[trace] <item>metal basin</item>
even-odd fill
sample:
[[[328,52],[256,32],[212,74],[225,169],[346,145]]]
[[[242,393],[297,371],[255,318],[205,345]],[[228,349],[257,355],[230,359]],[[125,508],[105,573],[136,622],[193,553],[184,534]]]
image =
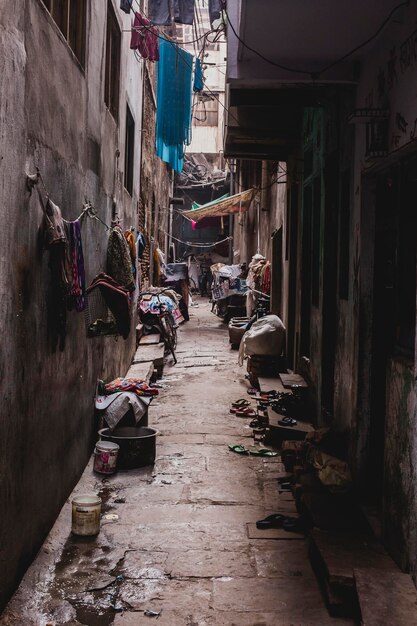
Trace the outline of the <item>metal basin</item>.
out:
[[[153,464],[155,460],[156,452],[156,441],[157,431],[148,427],[120,427],[111,432],[109,428],[105,428],[98,431],[99,436],[103,440],[110,441],[119,445],[120,449],[118,454],[117,469],[132,469]]]

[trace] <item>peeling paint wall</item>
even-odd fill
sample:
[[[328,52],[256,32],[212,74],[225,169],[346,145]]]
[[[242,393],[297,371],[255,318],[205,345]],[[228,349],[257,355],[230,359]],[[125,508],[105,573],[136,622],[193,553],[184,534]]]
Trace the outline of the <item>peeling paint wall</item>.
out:
[[[86,196],[93,204],[104,222],[111,223],[113,198],[119,215],[126,228],[136,224],[139,193],[139,177],[142,100],[142,70],[129,49],[130,34],[122,33],[119,121],[114,120],[104,103],[106,3],[96,0],[87,3],[86,63],[83,70],[41,0],[28,0],[17,3],[2,3],[0,14],[0,228],[0,316],[3,335],[0,350],[1,411],[0,428],[0,506],[2,511],[0,533],[0,607],[5,602],[38,549],[87,462],[95,436],[93,400],[97,378],[111,378],[126,372],[135,348],[134,331],[127,340],[110,338],[86,339],[84,314],[68,313],[66,350],[52,352],[48,340],[46,296],[49,277],[48,253],[42,253],[38,242],[42,213],[36,193],[28,194],[25,173],[39,167],[52,200],[60,206],[65,219],[72,220],[79,216]],[[107,232],[97,220],[84,219],[82,228],[87,284],[105,267]],[[135,122],[134,182],[132,196],[123,187],[126,101],[130,106]],[[113,2],[121,31],[130,28],[130,17],[120,11],[118,2]]]
[[[146,254],[150,256],[150,282],[152,283],[153,274],[152,270],[153,266],[152,256],[155,243],[159,243],[160,248],[167,255],[168,249],[169,215],[169,197],[172,196],[173,176],[170,166],[157,157],[155,151],[156,96],[156,64],[146,61],[145,69],[143,115],[142,157],[141,172],[141,182],[140,201],[143,208],[145,218],[144,229],[149,243],[147,247]]]

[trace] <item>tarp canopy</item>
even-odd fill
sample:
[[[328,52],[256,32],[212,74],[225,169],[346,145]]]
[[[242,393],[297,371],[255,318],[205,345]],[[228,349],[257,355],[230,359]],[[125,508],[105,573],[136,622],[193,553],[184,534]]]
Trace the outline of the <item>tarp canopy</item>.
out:
[[[187,218],[196,222],[207,217],[221,217],[235,213],[247,211],[249,208],[255,193],[255,189],[251,189],[244,192],[225,198],[224,197],[203,205],[198,208],[182,212],[182,215]]]

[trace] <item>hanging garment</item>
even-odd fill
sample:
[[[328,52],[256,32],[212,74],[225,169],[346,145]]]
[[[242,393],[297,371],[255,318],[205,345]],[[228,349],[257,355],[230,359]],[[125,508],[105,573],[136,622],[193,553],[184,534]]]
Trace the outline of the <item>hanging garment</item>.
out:
[[[85,299],[86,290],[84,260],[82,244],[80,222],[77,220],[73,222],[66,222],[66,227],[69,234],[68,239],[69,243],[68,250],[69,252],[68,256],[70,265],[70,269],[68,274],[70,281],[70,287],[68,307],[70,310],[75,307],[77,312],[81,312],[85,310],[86,306],[86,297]]]
[[[195,0],[174,0],[174,19],[176,23],[184,24],[188,25],[192,25],[194,20],[194,14]]]
[[[130,257],[132,272],[134,279],[136,279],[136,246],[134,236],[132,231],[128,230],[124,232],[124,236],[128,244],[130,253]]]
[[[192,83],[192,75],[193,59],[192,55],[171,42],[160,37],[160,60],[158,65],[157,84],[156,152],[158,157],[169,163],[174,170],[182,172],[184,153],[184,144],[189,144],[191,140]]]
[[[150,21],[139,13],[136,11],[132,30],[130,48],[137,50],[143,58],[152,61],[159,61],[159,42],[157,30],[152,26]]]
[[[125,340],[130,332],[130,306],[129,291],[119,284],[111,277],[103,273],[99,273],[87,289],[87,294],[91,293],[94,289],[99,289],[108,307],[112,313],[116,321],[117,329]]]
[[[194,76],[193,91],[196,92],[200,92],[202,91],[204,86],[203,75],[202,67],[201,62],[199,58],[197,58],[195,64]]]
[[[128,244],[119,226],[117,226],[112,228],[109,237],[107,251],[107,274],[113,278],[117,283],[131,292],[135,290],[135,285],[130,258],[130,252]]]
[[[60,209],[48,198],[46,206],[41,193],[38,188],[38,194],[41,206],[44,213],[41,228],[43,236],[44,248],[49,251],[49,258],[48,265],[50,272],[50,277],[47,292],[47,327],[52,350],[56,351],[57,345],[62,352],[65,346],[67,319],[67,301],[70,284],[68,274],[68,242],[63,218]]]
[[[219,19],[221,15],[222,7],[223,9],[223,4],[222,0],[209,0],[209,14],[210,24],[213,25],[213,22]]]
[[[172,21],[172,4],[171,0],[149,0],[148,7],[148,15],[152,23],[158,25],[170,25]]]
[[[133,0],[121,0],[120,3],[120,9],[126,13],[129,14],[132,7]]]
[[[136,242],[138,253],[138,258],[141,260],[143,257],[144,253],[147,243],[146,238],[144,234],[140,232],[138,232],[138,234]]]
[[[64,225],[64,221],[59,207],[56,205],[48,198],[45,206],[41,195],[40,194],[41,203],[44,213],[43,225],[44,239],[44,243],[46,248],[54,244],[67,241]]]

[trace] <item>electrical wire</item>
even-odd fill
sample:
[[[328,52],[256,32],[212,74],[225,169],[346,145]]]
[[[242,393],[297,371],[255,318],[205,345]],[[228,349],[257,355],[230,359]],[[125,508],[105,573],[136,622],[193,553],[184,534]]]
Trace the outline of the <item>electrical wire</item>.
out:
[[[227,241],[229,241],[234,238],[230,236],[222,240],[214,242],[206,242],[202,243],[194,242],[184,241],[173,236],[168,233],[163,229],[159,227],[159,231],[178,242],[179,243],[193,247],[209,248],[214,247],[218,245]]]
[[[266,62],[285,71],[293,73],[309,75],[313,80],[317,80],[324,73],[345,60],[377,38],[387,24],[396,12],[401,8],[409,5],[409,0],[400,3],[393,8],[374,34],[364,41],[342,56],[321,69],[317,71],[306,70],[297,68],[293,68],[276,62],[265,56],[257,50],[248,45],[237,33],[231,21],[226,8],[223,9],[227,19],[227,21],[234,35],[243,46]]]

